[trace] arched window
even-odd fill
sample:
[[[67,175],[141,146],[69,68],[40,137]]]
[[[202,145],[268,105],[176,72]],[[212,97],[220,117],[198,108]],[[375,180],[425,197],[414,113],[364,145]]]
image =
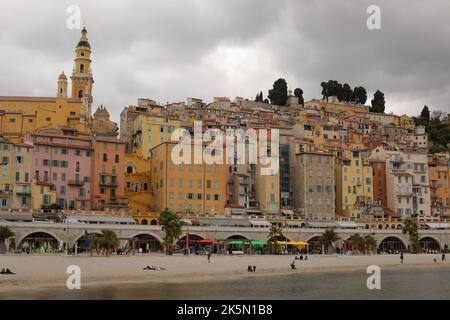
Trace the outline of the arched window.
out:
[[[84,64],[80,64],[80,73],[84,73]]]

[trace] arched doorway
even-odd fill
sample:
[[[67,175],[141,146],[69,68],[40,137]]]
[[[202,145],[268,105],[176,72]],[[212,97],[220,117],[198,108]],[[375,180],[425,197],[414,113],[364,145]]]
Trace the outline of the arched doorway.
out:
[[[322,244],[321,237],[319,236],[315,236],[313,237],[306,242],[309,244],[309,252],[312,253],[321,253],[322,251]]]
[[[162,246],[159,240],[155,237],[149,234],[140,234],[133,237],[130,241],[130,248],[136,250],[136,252],[141,253],[158,252],[162,251]]]
[[[244,236],[240,235],[234,235],[230,236],[226,239],[229,240],[248,240],[248,238]]]
[[[48,233],[44,232],[36,232],[30,234],[21,240],[19,244],[18,248],[25,252],[44,253],[55,253],[63,250],[62,246],[56,238],[52,235]]]
[[[380,252],[393,253],[397,253],[405,251],[406,249],[404,242],[400,239],[396,237],[386,237],[383,241],[381,241],[378,247]]]
[[[191,252],[197,253],[201,248],[200,247],[196,242],[196,241],[203,240],[203,237],[200,236],[195,234],[189,234],[188,237],[188,244]],[[176,246],[178,250],[184,250],[186,247],[186,235],[182,236],[177,242]]]
[[[438,241],[435,239],[431,237],[425,237],[419,240],[420,247],[422,252],[427,253],[437,253],[441,251],[441,247]]]
[[[80,253],[89,251],[89,239],[93,236],[101,237],[102,236],[101,233],[95,232],[91,233],[87,233],[83,235],[76,241],[77,245],[77,251]]]

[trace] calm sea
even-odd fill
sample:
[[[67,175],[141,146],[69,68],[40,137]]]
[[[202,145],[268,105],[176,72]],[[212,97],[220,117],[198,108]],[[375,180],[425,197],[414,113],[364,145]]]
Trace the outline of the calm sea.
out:
[[[364,271],[356,272],[289,274],[284,276],[248,277],[237,280],[224,281],[202,282],[183,284],[172,283],[168,284],[159,284],[153,283],[134,285],[116,285],[91,288],[86,287],[79,290],[69,290],[62,288],[39,290],[24,290],[5,293],[0,293],[0,299],[315,299],[450,299],[450,269],[442,268],[425,268],[381,271],[381,290],[368,290],[366,286],[367,275]]]

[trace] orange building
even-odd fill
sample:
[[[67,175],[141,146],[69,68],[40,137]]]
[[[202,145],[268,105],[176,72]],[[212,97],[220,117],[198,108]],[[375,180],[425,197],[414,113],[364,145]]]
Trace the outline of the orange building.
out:
[[[196,214],[221,215],[224,213],[224,207],[226,203],[226,188],[227,166],[225,163],[225,149],[218,156],[222,157],[222,164],[207,164],[203,161],[202,164],[174,164],[171,157],[172,149],[176,146],[178,142],[165,142],[151,149],[151,179],[152,207],[156,212],[160,212],[166,208],[181,214],[188,212]],[[193,158],[194,152],[194,147],[191,148],[191,155]]]
[[[440,159],[435,157],[429,159],[428,166],[428,171],[429,175],[431,208],[432,215],[437,215],[446,217],[450,216],[450,195],[449,191],[450,185],[450,172],[449,161],[446,159]]]
[[[91,190],[92,198],[92,207],[95,209],[105,210],[106,208],[111,209],[127,209],[127,201],[124,195],[124,188],[125,144],[120,140],[116,139],[98,138],[93,138],[93,147],[94,151],[92,175],[92,186]]]

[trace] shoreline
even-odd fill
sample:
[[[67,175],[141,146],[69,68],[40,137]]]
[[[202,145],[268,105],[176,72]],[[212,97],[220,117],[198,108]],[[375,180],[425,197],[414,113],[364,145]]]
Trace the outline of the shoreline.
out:
[[[351,273],[360,272],[366,275],[366,268],[370,265],[379,265],[382,271],[417,269],[436,269],[450,267],[450,263],[446,261],[440,261],[440,255],[434,254],[411,255],[405,254],[405,263],[401,264],[397,255],[379,255],[367,256],[363,255],[347,256],[318,256],[310,255],[308,261],[296,261],[297,269],[291,271],[289,265],[295,257],[291,256],[213,256],[211,264],[207,263],[206,257],[198,256],[187,257],[181,256],[147,256],[123,257],[119,256],[103,257],[94,257],[46,256],[42,255],[24,256],[3,256],[0,260],[0,269],[7,266],[17,275],[0,275],[0,294],[6,295],[10,292],[19,292],[23,290],[50,290],[66,288],[66,281],[69,274],[64,273],[68,265],[79,265],[82,271],[81,278],[81,288],[98,288],[112,286],[125,286],[153,284],[184,284],[204,282],[219,283],[225,281],[244,279],[263,279],[269,277],[281,277],[296,274],[339,273]],[[141,269],[147,264],[167,267],[166,270],[150,271]],[[245,265],[256,264],[257,268],[255,273],[247,272]],[[40,263],[44,268],[32,269],[33,274],[24,275],[22,270],[29,270],[33,265],[37,268]],[[439,258],[436,264],[432,258]],[[125,271],[123,266],[128,267]]]

